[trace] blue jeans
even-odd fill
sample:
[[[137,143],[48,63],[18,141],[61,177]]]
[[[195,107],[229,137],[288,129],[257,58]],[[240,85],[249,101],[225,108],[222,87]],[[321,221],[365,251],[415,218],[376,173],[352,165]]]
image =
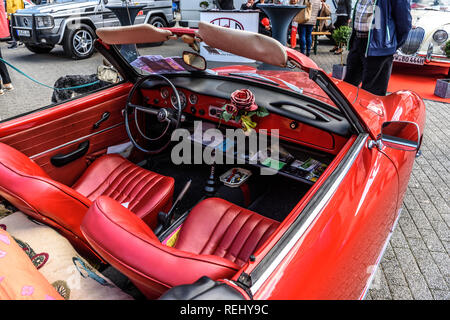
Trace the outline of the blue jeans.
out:
[[[311,34],[313,29],[313,25],[309,25],[301,24],[298,27],[300,49],[301,53],[305,54],[305,48],[308,55],[310,52],[311,47],[312,43],[312,38]]]

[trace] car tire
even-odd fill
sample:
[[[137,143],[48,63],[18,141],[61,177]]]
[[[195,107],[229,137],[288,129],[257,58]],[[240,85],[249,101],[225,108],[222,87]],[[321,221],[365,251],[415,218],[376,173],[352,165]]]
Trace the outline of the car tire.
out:
[[[149,19],[148,24],[152,25],[159,28],[163,27],[167,27],[167,24],[163,18],[159,16],[154,16]],[[159,43],[154,43],[149,46],[159,46],[163,44],[163,42],[157,42]]]
[[[166,22],[162,17],[158,16],[154,16],[150,18],[148,23],[156,27],[160,28],[167,27],[167,23]]]
[[[30,51],[37,54],[42,54],[49,53],[54,47],[54,45],[41,45],[29,44],[25,44],[26,48]]]
[[[67,56],[77,60],[85,59],[90,57],[94,52],[94,42],[96,37],[93,29],[89,26],[85,24],[80,24],[74,28],[68,27],[66,30],[63,42],[64,51]]]

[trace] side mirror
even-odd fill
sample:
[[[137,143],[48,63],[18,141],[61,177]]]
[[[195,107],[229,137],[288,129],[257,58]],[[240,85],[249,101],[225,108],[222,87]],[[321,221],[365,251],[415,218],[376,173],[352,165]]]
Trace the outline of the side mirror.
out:
[[[185,64],[198,70],[201,71],[205,70],[207,65],[205,58],[200,55],[196,53],[186,51],[184,52],[183,53],[183,61]]]
[[[106,6],[107,5],[109,1],[107,0],[103,0],[103,2]]]
[[[117,83],[120,81],[119,74],[112,66],[99,65],[97,71],[97,78],[102,81],[112,83]]]
[[[379,140],[384,145],[387,147],[401,150],[406,151],[417,151],[420,145],[420,134],[419,127],[416,123],[412,122],[404,121],[392,121],[383,123]]]

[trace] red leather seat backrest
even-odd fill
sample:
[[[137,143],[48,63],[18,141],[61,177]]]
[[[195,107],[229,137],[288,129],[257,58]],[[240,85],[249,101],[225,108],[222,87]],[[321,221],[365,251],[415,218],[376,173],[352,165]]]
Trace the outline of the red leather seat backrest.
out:
[[[80,228],[82,219],[92,202],[82,195],[69,187],[51,179],[37,164],[25,155],[17,150],[5,144],[0,143],[0,195],[21,211],[56,228],[63,233],[76,241],[80,241],[85,243]]]
[[[114,200],[105,196],[101,196],[95,201],[84,217],[81,228],[85,237],[94,249],[109,263],[124,274],[149,298],[156,298],[168,289],[177,285],[192,283],[205,275],[213,279],[230,278],[239,270],[238,266],[232,262],[220,257],[209,255],[199,255],[175,249],[161,244],[150,228],[137,216]]]

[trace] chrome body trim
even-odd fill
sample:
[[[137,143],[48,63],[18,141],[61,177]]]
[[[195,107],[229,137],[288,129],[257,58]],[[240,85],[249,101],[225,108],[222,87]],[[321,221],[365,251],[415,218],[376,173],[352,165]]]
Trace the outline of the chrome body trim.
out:
[[[316,193],[291,226],[282,236],[278,243],[283,247],[279,250],[274,246],[258,265],[261,265],[268,258],[269,265],[263,269],[260,275],[256,275],[257,279],[249,288],[254,295],[261,287],[296,244],[329,201],[349,171],[360,152],[366,144],[369,134],[362,132],[358,137],[348,153],[335,170],[327,181],[331,181],[327,184],[325,183]],[[258,273],[257,267],[249,274],[254,281],[254,273]],[[281,242],[287,242],[284,246]]]

